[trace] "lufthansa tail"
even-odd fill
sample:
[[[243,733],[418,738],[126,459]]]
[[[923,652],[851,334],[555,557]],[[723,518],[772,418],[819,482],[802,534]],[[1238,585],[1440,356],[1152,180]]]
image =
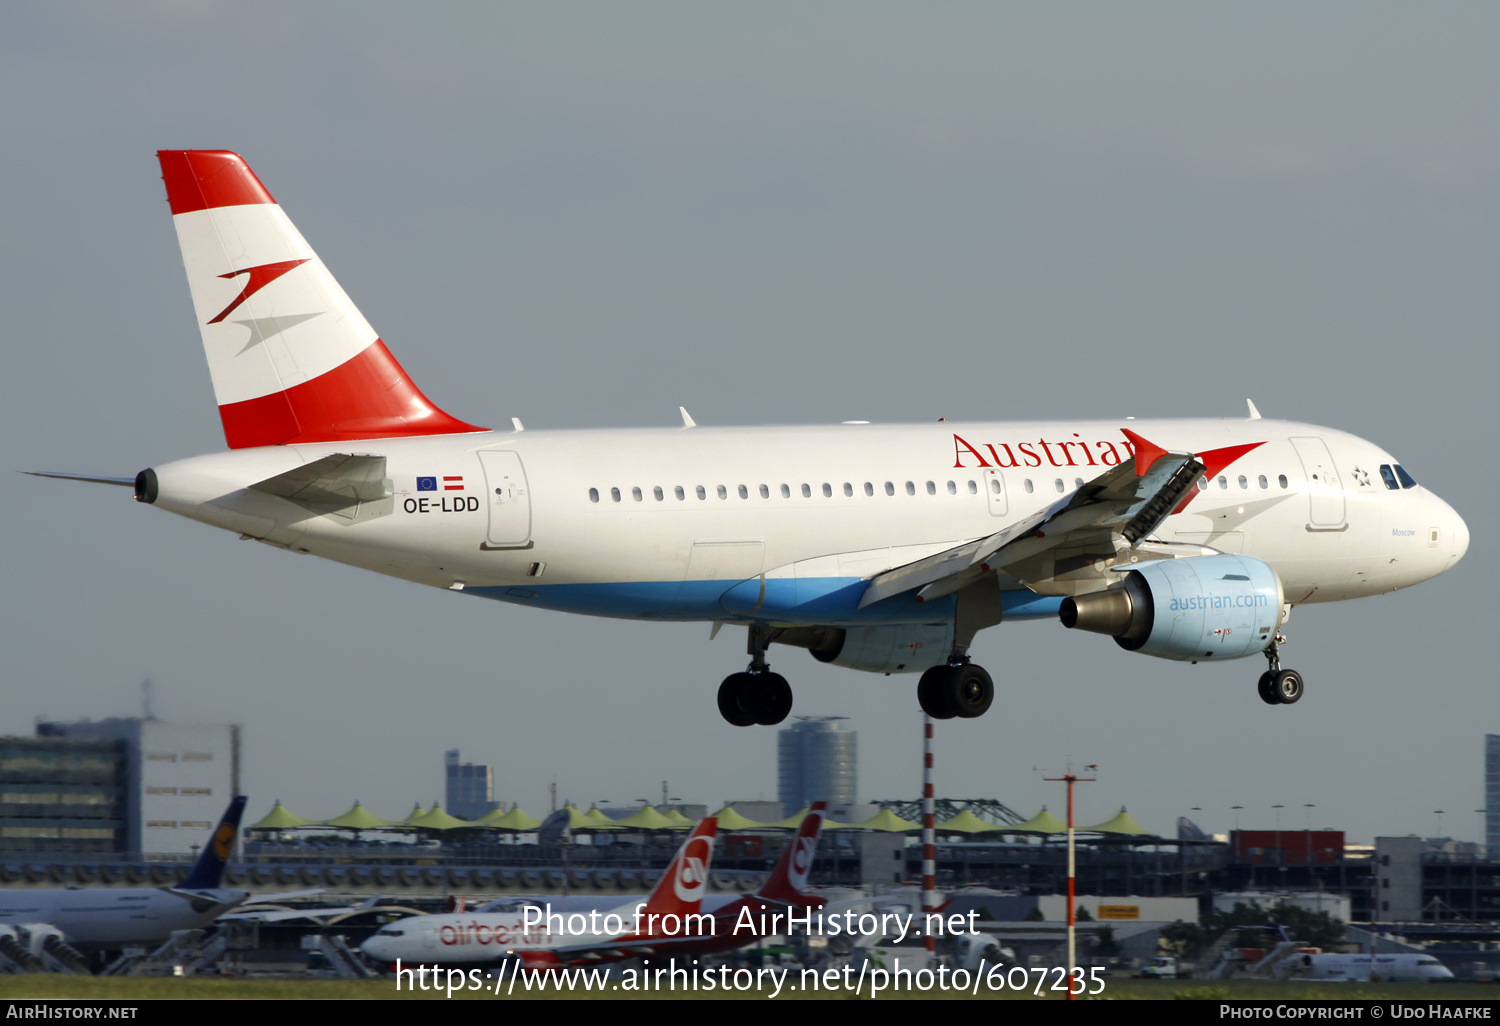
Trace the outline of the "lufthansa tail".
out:
[[[243,159],[229,151],[158,151],[161,168],[228,445],[231,449],[283,444],[484,431],[453,418],[432,404],[417,388]]]
[[[245,795],[234,797],[189,874],[177,887],[182,890],[211,890],[220,888],[225,867],[229,859],[247,799]]]

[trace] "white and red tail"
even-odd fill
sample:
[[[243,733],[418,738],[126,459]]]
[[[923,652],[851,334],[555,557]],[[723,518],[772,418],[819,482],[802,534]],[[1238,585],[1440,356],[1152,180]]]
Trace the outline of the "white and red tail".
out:
[[[716,835],[717,819],[711,816],[699,822],[682,845],[648,897],[641,912],[642,917],[654,914],[682,916],[699,913],[708,881]]]
[[[827,802],[819,801],[813,803],[794,837],[790,839],[775,867],[765,883],[755,892],[754,897],[791,902],[803,897],[802,893],[812,866],[825,817]]]
[[[242,158],[229,151],[158,151],[159,158],[228,445],[233,448],[293,443],[483,431],[443,413],[421,393]]]

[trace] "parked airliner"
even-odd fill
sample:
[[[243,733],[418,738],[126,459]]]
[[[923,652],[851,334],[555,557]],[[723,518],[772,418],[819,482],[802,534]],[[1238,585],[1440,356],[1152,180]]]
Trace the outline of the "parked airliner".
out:
[[[1380,446],[1336,429],[1259,417],[1203,420],[1084,420],[738,428],[697,427],[684,409],[680,429],[564,431],[490,431],[449,416],[422,394],[245,162],[231,151],[161,151],[158,155],[229,450],[155,466],[130,479],[66,476],[132,486],[138,501],[248,538],[440,588],[510,603],[598,616],[743,625],[750,663],[719,686],[719,711],[733,725],[780,723],[793,705],[789,683],[766,663],[769,644],[803,647],[822,662],[878,673],[919,673],[918,700],[932,717],[978,717],[992,704],[993,680],[968,654],[976,632],[1004,621],[1059,617],[1065,626],[1110,635],[1127,651],[1192,663],[1265,655],[1258,693],[1267,704],[1292,704],[1304,693],[1301,675],[1279,664],[1284,625],[1294,606],[1383,594],[1442,574],[1465,554],[1469,534],[1461,517]]]
[[[201,928],[247,900],[248,891],[221,887],[224,868],[232,848],[246,800],[245,796],[234,797],[187,877],[176,886],[141,888],[92,887],[61,889],[0,889],[0,927],[55,928],[67,943],[84,947],[106,947],[166,940],[174,931]]]
[[[732,950],[764,937],[772,916],[797,910],[823,907],[823,899],[803,894],[825,818],[826,801],[813,804],[763,885],[750,895],[706,895],[694,881],[705,882],[711,867],[712,845],[699,845],[701,864],[693,861],[689,844],[684,845],[649,896],[614,899],[602,906],[589,899],[533,898],[495,901],[473,912],[409,917],[382,928],[361,946],[366,955],[383,964],[459,966],[487,965],[518,956],[529,969],[589,963],[665,953],[681,958]],[[648,922],[650,914],[701,915],[693,930],[635,928],[639,909],[639,921]],[[597,924],[601,928],[586,932],[568,929],[569,920],[581,927]]]

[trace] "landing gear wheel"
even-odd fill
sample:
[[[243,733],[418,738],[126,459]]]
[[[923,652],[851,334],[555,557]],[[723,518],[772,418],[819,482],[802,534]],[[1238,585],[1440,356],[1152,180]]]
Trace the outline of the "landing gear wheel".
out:
[[[938,665],[930,668],[922,674],[918,686],[917,693],[920,706],[927,715],[934,719],[951,719],[957,714],[946,702],[944,695],[944,686],[953,667],[945,665]]]
[[[1274,682],[1276,675],[1275,671],[1268,670],[1261,675],[1257,684],[1258,693],[1262,701],[1269,705],[1275,705],[1282,704],[1273,689]]]
[[[989,674],[980,666],[968,663],[950,667],[942,692],[945,703],[960,718],[976,718],[984,714],[992,703],[994,695],[993,683]]]
[[[718,691],[718,708],[724,719],[732,725],[740,727],[750,726],[756,723],[756,715],[750,703],[753,692],[754,678],[750,673],[743,672],[732,674],[724,679]]]
[[[1296,670],[1283,669],[1275,672],[1272,676],[1271,689],[1279,704],[1294,704],[1302,697],[1304,690],[1304,681]]]
[[[783,721],[790,712],[793,704],[792,690],[784,677],[772,672],[750,675],[752,682],[749,707],[753,712],[756,723],[767,726],[776,725]]]

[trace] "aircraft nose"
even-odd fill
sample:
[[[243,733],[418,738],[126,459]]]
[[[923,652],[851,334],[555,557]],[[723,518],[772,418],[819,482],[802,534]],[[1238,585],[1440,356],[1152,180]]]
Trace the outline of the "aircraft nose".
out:
[[[1453,554],[1450,561],[1449,566],[1456,564],[1466,553],[1470,540],[1469,531],[1465,522],[1457,513],[1450,508],[1452,515]]]
[[[1443,559],[1442,570],[1447,570],[1459,562],[1466,553],[1470,540],[1469,530],[1463,518],[1448,504],[1440,498],[1433,496],[1437,509],[1433,511],[1433,523],[1440,526],[1440,548],[1438,553]]]

